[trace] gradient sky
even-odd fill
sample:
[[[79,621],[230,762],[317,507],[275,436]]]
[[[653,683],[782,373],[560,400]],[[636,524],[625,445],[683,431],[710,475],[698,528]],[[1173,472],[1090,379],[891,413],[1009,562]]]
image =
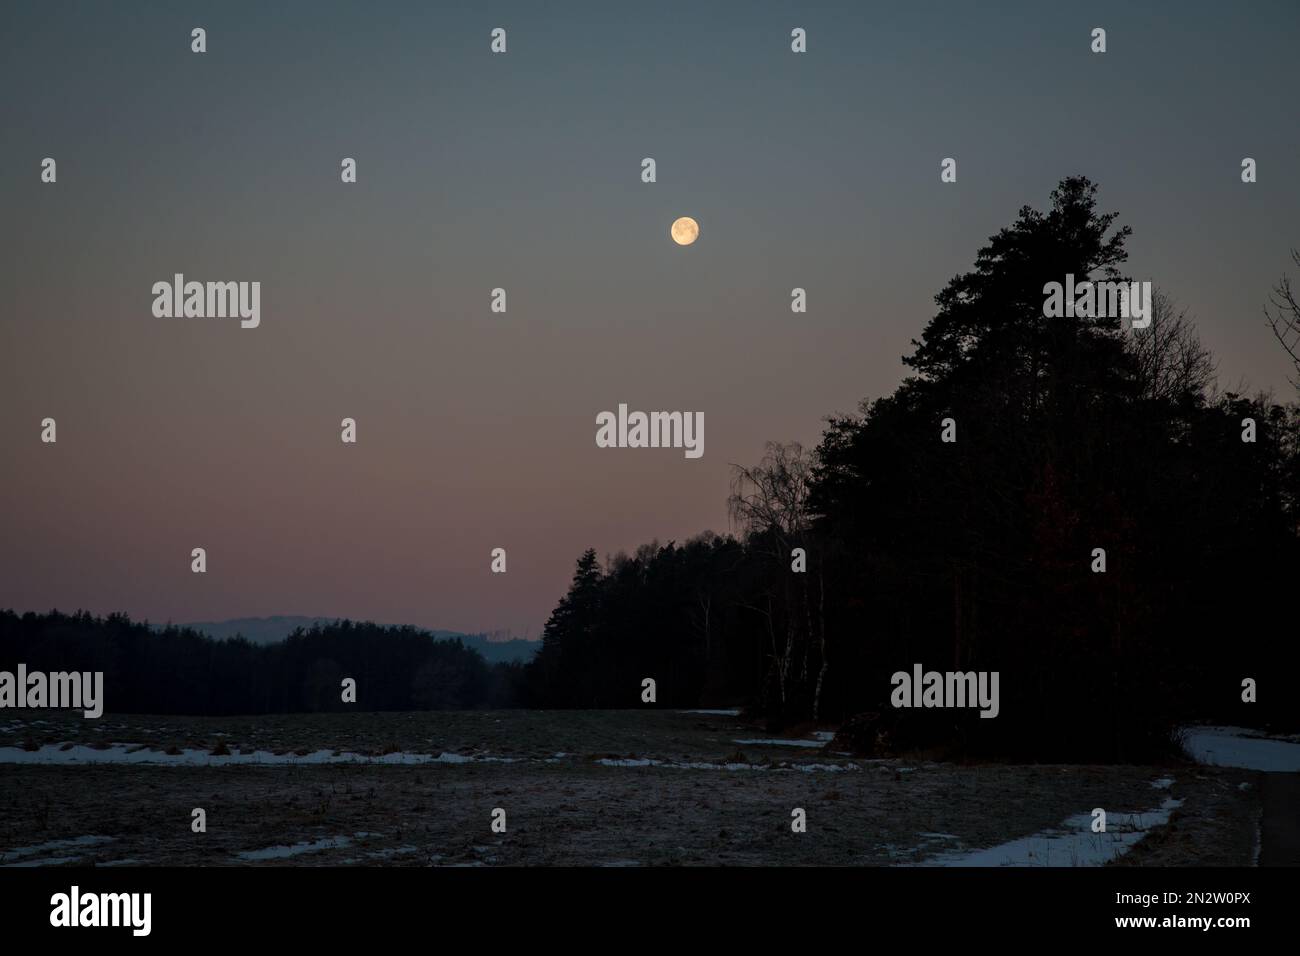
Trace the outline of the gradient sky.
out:
[[[1295,122],[1300,4],[1048,4],[655,3],[6,3],[0,15],[0,252],[0,608],[120,610],[161,622],[278,614],[336,615],[465,630],[538,631],[588,545],[602,554],[725,528],[729,463],[757,461],[767,439],[817,443],[823,417],[892,390],[904,373],[900,359],[934,311],[932,297],[1024,203],[1043,208],[1059,178],[1084,173],[1099,183],[1101,204],[1133,227],[1129,274],[1152,280],[1190,310],[1225,382],[1295,394],[1260,309],[1300,243],[1300,126]],[[623,402],[634,408],[703,411],[706,454],[596,449],[595,414]],[[244,331],[234,319],[154,319],[150,286],[177,271],[194,280],[260,280],[262,327]],[[694,247],[674,247],[667,226],[681,214],[702,224]],[[508,574],[489,574],[489,550],[508,548]],[[509,53],[489,54],[489,31],[508,29]],[[1107,28],[1109,53],[1089,53],[1091,27]],[[789,52],[791,27],[808,29],[809,53]],[[341,157],[358,159],[359,183],[339,182]],[[189,52],[191,27],[208,29],[208,54]],[[791,287],[808,289],[809,313],[790,313]],[[339,442],[342,417],[358,419],[358,445]],[[1239,182],[1242,156],[1259,161],[1259,183]],[[207,548],[208,574],[190,573],[190,548]],[[939,161],[957,158],[958,184],[940,184]],[[494,286],[508,289],[509,313],[488,311]],[[58,444],[41,444],[39,421],[57,418]],[[58,184],[38,181],[44,156],[58,160]],[[640,183],[642,157],[658,160],[658,183]]]

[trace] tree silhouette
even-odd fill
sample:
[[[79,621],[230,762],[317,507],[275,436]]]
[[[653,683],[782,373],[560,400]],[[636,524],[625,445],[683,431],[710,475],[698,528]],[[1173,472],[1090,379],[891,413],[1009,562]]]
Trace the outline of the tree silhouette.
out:
[[[729,505],[740,537],[644,547],[598,571],[591,551],[547,629],[554,646],[533,668],[556,706],[635,706],[627,687],[636,674],[667,674],[671,701],[742,699],[776,725],[865,713],[893,737],[919,744],[957,741],[972,752],[1027,758],[1137,759],[1168,751],[1174,724],[1199,717],[1300,725],[1295,696],[1280,695],[1243,714],[1239,680],[1288,663],[1286,584],[1297,576],[1297,409],[1232,394],[1214,395],[1214,365],[1187,315],[1156,292],[1148,328],[1125,328],[1116,315],[1046,317],[1047,282],[1122,281],[1129,228],[1098,208],[1096,186],[1082,176],[1062,180],[1044,213],[1026,206],[978,252],[972,271],[953,278],[936,297],[937,311],[904,361],[913,374],[891,395],[864,402],[858,414],[831,417],[811,458],[795,446],[770,445],[761,463],[735,468]],[[1001,715],[984,721],[971,711],[889,713],[890,674],[917,663],[929,669],[997,670],[1002,676]],[[808,551],[808,572],[792,572],[789,553],[796,546]],[[954,419],[957,441],[941,441],[942,421]],[[1245,419],[1257,422],[1256,441],[1243,441]],[[1094,554],[1105,552],[1106,572],[1094,573]]]
[[[1265,308],[1265,315],[1274,335],[1293,362],[1298,376],[1291,382],[1300,390],[1300,304],[1298,304],[1288,276],[1284,275],[1274,289],[1269,303]],[[1292,258],[1296,265],[1300,267],[1300,251],[1292,250]]]

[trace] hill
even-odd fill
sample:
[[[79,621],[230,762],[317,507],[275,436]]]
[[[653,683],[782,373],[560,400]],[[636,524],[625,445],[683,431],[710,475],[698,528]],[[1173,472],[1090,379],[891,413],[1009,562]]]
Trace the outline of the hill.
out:
[[[178,625],[189,628],[217,639],[223,639],[240,635],[256,644],[269,644],[281,641],[298,628],[309,629],[315,626],[333,624],[336,618],[287,615],[239,618],[213,622],[195,622]],[[539,646],[539,642],[520,639],[492,640],[483,634],[471,634],[439,629],[421,629],[436,640],[458,639],[467,647],[479,652],[489,664],[500,662],[509,663],[513,662],[526,663],[531,660]]]

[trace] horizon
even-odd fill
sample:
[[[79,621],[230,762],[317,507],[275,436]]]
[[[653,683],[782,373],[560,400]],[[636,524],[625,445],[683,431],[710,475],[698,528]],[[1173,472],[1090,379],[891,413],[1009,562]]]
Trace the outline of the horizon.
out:
[[[85,608],[66,609],[60,608],[24,609],[10,607],[0,609],[21,616],[30,614],[38,616],[51,613],[73,616],[85,612],[100,620],[118,613],[125,614],[134,623],[144,624],[157,628],[173,628],[201,630],[206,627],[225,627],[253,623],[257,624],[284,621],[302,622],[371,624],[385,628],[399,628],[410,627],[427,633],[436,639],[480,638],[489,643],[507,643],[518,641],[540,644],[541,638],[504,632],[466,632],[407,622],[392,622],[320,615],[284,614],[233,617],[211,620],[158,621],[146,618],[137,618],[123,611],[95,612]]]
[[[407,622],[363,621],[351,618],[333,618],[321,615],[276,614],[260,616],[227,618],[218,620],[166,622],[177,627],[199,629],[205,626],[236,625],[244,622],[299,621],[368,623],[386,627],[412,627],[429,633],[438,639],[466,637],[479,637],[490,643],[506,643],[519,640],[540,644],[540,637],[535,638],[506,632],[480,632],[466,632]]]

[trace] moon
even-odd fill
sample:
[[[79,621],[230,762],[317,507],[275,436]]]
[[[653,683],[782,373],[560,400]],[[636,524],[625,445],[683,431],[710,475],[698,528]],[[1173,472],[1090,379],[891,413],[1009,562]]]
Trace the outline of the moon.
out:
[[[693,218],[685,216],[677,219],[673,222],[670,231],[671,236],[674,242],[684,246],[692,244],[699,236],[699,225]]]

